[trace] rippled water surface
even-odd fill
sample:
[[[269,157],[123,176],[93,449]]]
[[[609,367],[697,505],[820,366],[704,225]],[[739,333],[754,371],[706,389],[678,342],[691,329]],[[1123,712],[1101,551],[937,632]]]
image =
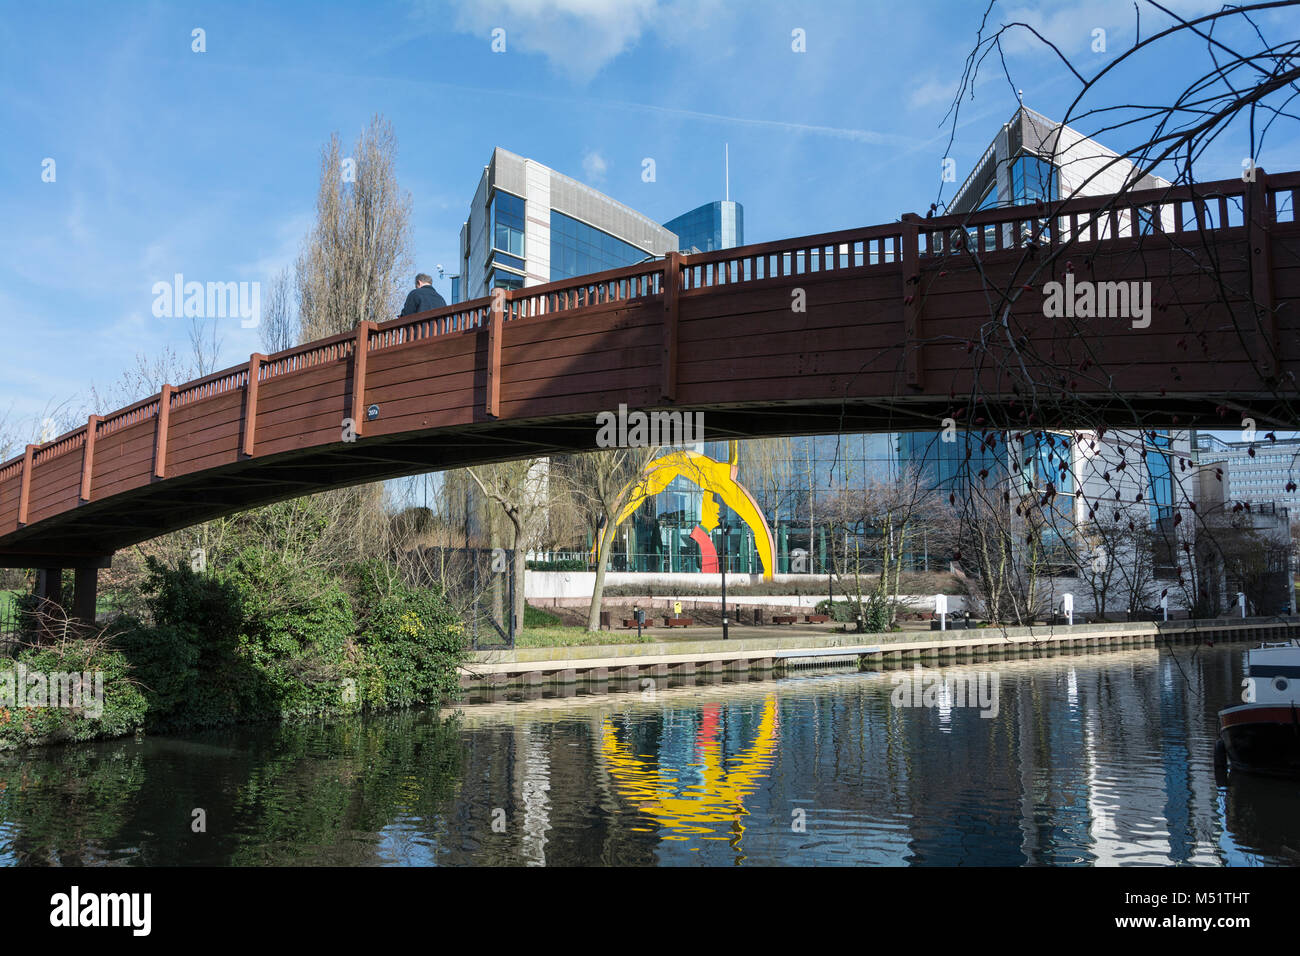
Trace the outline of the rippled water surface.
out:
[[[421,711],[327,724],[249,727],[220,732],[65,747],[0,758],[0,864],[689,865],[886,864],[973,865],[1162,863],[1240,865],[1300,863],[1300,783],[1239,776],[1218,788],[1212,769],[1215,713],[1239,696],[1245,645],[1196,650],[1135,651],[946,667],[943,674],[997,676],[997,714],[987,717],[941,693],[915,707],[894,707],[901,675],[841,672],[770,680],[689,684],[611,694],[463,706],[455,719]],[[207,833],[193,833],[196,808],[205,811]]]

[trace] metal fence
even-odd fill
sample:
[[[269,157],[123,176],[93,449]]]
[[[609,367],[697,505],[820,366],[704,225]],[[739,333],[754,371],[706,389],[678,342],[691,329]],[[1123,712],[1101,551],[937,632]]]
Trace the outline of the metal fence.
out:
[[[3,590],[0,594],[0,657],[15,657],[22,642],[22,618],[19,592]]]
[[[407,554],[408,563],[413,569],[417,585],[439,587],[462,618],[474,649],[513,648],[516,635],[516,622],[513,612],[516,589],[513,566],[515,552],[511,549],[427,547]]]

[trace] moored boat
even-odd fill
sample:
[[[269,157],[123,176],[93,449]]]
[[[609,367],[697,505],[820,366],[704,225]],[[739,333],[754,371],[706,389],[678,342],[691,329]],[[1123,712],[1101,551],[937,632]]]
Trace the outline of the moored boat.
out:
[[[1244,684],[1243,703],[1219,711],[1220,730],[1215,756],[1216,767],[1257,773],[1300,776],[1300,644],[1293,642],[1282,644],[1266,644],[1247,652],[1247,675]]]

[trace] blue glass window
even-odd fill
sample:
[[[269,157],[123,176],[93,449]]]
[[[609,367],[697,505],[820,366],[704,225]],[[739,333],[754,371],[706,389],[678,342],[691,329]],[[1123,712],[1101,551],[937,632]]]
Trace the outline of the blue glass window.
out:
[[[492,256],[492,264],[505,266],[511,268],[516,269],[522,272],[525,268],[525,264],[523,259],[500,252],[494,252]]]
[[[1035,156],[1023,155],[1013,161],[1011,169],[1012,203],[1020,205],[1042,201],[1052,201],[1057,198],[1056,171],[1052,164]]]
[[[490,280],[489,285],[490,288],[499,288],[518,289],[523,287],[523,276],[499,269],[492,271],[489,275]]]
[[[1146,436],[1147,442],[1155,447],[1146,451],[1145,460],[1149,478],[1148,494],[1150,501],[1150,515],[1153,523],[1172,514],[1173,498],[1173,478],[1172,457],[1167,453],[1158,449],[1170,447],[1170,438],[1167,432],[1157,432]]]
[[[497,191],[492,203],[493,243],[494,248],[520,257],[524,256],[524,200],[509,193]]]
[[[550,278],[554,280],[570,278],[638,263],[647,259],[651,255],[644,250],[555,210],[551,210],[551,257]]]

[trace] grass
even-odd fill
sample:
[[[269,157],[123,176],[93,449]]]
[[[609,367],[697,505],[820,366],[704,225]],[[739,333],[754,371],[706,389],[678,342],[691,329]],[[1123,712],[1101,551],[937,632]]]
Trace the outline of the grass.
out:
[[[11,606],[23,592],[15,590],[0,590],[0,619],[4,618],[8,615]]]
[[[545,626],[541,627],[526,627],[516,640],[516,647],[584,646],[593,645],[639,643],[650,643],[656,639],[649,634],[643,634],[639,641],[634,630],[630,632],[587,631],[585,627],[569,626]]]

